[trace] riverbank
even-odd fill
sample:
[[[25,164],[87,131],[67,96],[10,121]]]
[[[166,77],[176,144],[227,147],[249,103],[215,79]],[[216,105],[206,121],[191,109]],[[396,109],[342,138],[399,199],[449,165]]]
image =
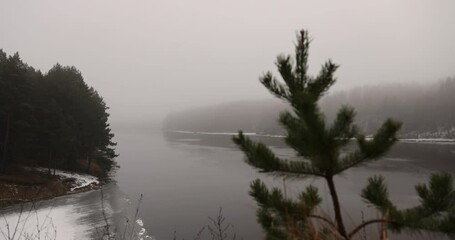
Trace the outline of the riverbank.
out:
[[[111,226],[112,230],[119,229],[116,224],[126,216],[122,210],[125,196],[119,189],[114,181],[101,186],[97,189],[59,196],[51,199],[14,205],[0,210],[0,239],[37,239],[70,240],[84,240],[103,239],[107,224]],[[140,229],[136,224],[134,229]]]
[[[96,189],[109,182],[109,178],[99,178],[91,174],[71,172],[57,169],[54,171],[52,168],[50,174],[47,168],[31,167],[23,167],[15,166],[8,174],[0,175],[0,209],[10,206],[15,204],[54,198],[59,196],[83,192],[84,191]]]

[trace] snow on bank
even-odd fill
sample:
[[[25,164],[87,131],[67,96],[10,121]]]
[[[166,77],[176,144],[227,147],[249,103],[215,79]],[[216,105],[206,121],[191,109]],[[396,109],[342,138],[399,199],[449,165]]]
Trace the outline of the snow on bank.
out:
[[[55,170],[55,175],[56,175],[63,179],[74,179],[74,184],[70,191],[73,191],[78,190],[84,188],[88,186],[91,186],[99,184],[99,181],[97,177],[90,175],[86,174],[82,174],[64,171],[62,170]],[[47,173],[49,169],[45,168],[31,168],[34,170]],[[53,168],[52,171],[54,171]]]
[[[455,139],[437,138],[418,138],[416,139],[401,139],[398,141],[407,142],[425,143],[446,143],[450,144],[451,143],[455,143]]]
[[[0,239],[13,239],[17,240],[40,239],[63,239],[70,240],[83,239],[87,237],[89,226],[79,224],[75,221],[82,217],[82,213],[78,212],[71,205],[63,206],[42,208],[29,204],[29,206],[24,208],[22,212],[21,211],[5,213],[0,212]]]
[[[144,225],[144,221],[138,216],[138,212],[142,200],[142,196],[135,205],[128,196],[124,195],[118,198],[119,202],[117,203],[122,206],[116,214],[121,217],[119,218],[117,224],[117,234],[124,235],[117,238],[115,232],[112,239],[127,239],[123,236],[128,236],[128,239],[135,240],[156,240],[156,238],[150,234],[147,230]]]
[[[143,240],[150,239],[152,240],[156,239],[152,237],[148,235],[148,234],[145,228],[144,229],[144,225],[142,219],[141,220],[140,218],[136,220],[136,224],[138,225],[140,229],[137,236],[138,236],[138,240]]]

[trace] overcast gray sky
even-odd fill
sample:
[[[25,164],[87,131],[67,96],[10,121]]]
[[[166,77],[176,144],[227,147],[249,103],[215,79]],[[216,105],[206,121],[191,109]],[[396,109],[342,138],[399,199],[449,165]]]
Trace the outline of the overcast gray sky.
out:
[[[150,0],[139,1],[89,0],[0,0],[0,47],[9,54],[18,51],[25,62],[46,72],[57,62],[66,65],[73,65],[81,70],[87,83],[97,89],[111,108],[111,121],[118,121],[155,117],[160,118],[170,111],[201,105],[254,98],[269,98],[270,94],[258,83],[258,77],[263,71],[275,69],[273,63],[278,53],[292,53],[296,31],[303,28],[308,29],[313,40],[310,52],[311,70],[316,73],[321,65],[328,57],[340,64],[336,89],[387,82],[404,81],[433,81],[455,75],[455,0],[423,1],[419,0],[343,1],[303,1],[233,0],[227,1],[205,0],[166,1]]]

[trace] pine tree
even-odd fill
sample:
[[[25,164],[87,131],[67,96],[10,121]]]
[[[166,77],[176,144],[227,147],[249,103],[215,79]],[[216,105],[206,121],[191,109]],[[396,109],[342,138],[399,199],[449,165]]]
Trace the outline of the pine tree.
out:
[[[114,136],[108,122],[108,108],[103,99],[94,88],[88,86],[84,81],[81,72],[74,67],[62,66],[58,63],[44,75],[21,60],[18,53],[10,57],[0,49],[0,174],[8,174],[8,166],[29,164],[45,166],[51,171],[51,167],[65,168],[69,170],[81,170],[82,164],[77,160],[87,159],[87,172],[94,161],[101,169],[101,174],[105,174],[116,165],[113,159],[117,156],[115,152],[116,143],[112,141]]]
[[[382,218],[367,220],[354,229],[347,229],[344,223],[334,177],[350,168],[375,160],[384,155],[396,142],[401,123],[391,119],[386,120],[370,140],[360,133],[354,122],[355,110],[348,106],[342,106],[332,123],[327,123],[317,104],[321,98],[336,81],[334,74],[338,66],[329,60],[325,63],[317,76],[308,76],[308,53],[310,40],[306,31],[301,31],[297,38],[294,60],[290,56],[280,55],[275,63],[284,82],[278,81],[271,72],[266,72],[259,81],[276,97],[286,102],[292,107],[292,111],[286,111],[280,114],[279,121],[286,131],[285,143],[296,151],[299,160],[291,160],[278,157],[265,144],[251,140],[241,132],[232,139],[246,155],[246,163],[265,173],[275,176],[293,177],[297,178],[310,176],[324,179],[328,187],[333,206],[334,221],[329,218],[315,214],[315,210],[322,201],[316,187],[310,185],[299,196],[297,200],[288,198],[278,187],[270,189],[258,179],[251,183],[250,195],[255,199],[259,207],[257,214],[258,220],[266,232],[269,239],[350,239],[360,230],[371,224],[381,224],[398,231],[402,229],[440,231],[447,233],[455,233],[455,193],[452,186],[451,174],[435,174],[431,177],[429,185],[417,185],[416,189],[422,204],[410,209],[398,210],[389,199],[384,179],[380,176],[371,177],[361,195],[365,201],[375,206],[383,214]],[[356,149],[348,154],[341,154],[340,150],[353,140],[356,142]]]
[[[0,132],[2,132],[2,138],[1,142],[2,148],[2,157],[0,163],[0,173],[4,172],[8,164],[14,162],[14,156],[23,155],[23,146],[27,144],[27,139],[30,138],[30,129],[33,118],[30,114],[34,107],[30,104],[30,99],[31,85],[29,79],[33,74],[34,69],[26,65],[21,59],[18,53],[8,57],[0,48]]]

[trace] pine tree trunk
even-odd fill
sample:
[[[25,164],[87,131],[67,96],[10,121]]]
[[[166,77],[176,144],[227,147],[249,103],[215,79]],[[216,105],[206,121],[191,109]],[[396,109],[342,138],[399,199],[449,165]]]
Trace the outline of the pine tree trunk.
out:
[[[48,168],[48,173],[50,176],[52,172],[51,171],[52,157],[52,149],[50,149],[49,152]]]
[[[333,176],[329,176],[331,177],[326,177],[326,181],[327,181],[331,196],[333,203],[334,210],[335,214],[335,219],[337,223],[337,226],[339,234],[345,238],[348,239],[348,238],[341,214],[341,210],[340,205],[335,187],[333,180]]]
[[[7,147],[9,139],[10,123],[10,115],[8,115],[7,118],[6,126],[6,130],[4,140],[3,149],[2,160],[0,166],[0,173],[4,173],[6,169],[7,148]]]
[[[90,173],[90,170],[92,159],[90,156],[91,155],[87,153],[87,171],[86,169],[87,173]]]
[[[58,159],[54,157],[54,164],[53,175],[55,176],[56,169],[57,165],[57,160],[55,159]],[[57,156],[58,158],[58,155]]]

